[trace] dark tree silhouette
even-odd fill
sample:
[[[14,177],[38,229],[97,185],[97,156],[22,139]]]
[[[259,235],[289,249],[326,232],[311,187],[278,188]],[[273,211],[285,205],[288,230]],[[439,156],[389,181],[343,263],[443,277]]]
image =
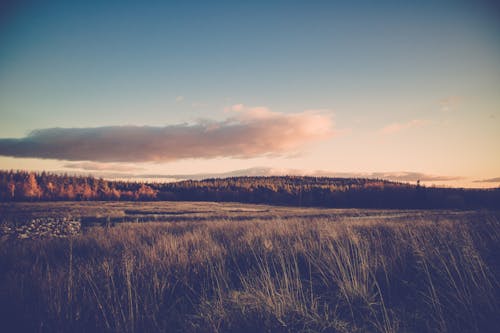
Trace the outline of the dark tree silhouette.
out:
[[[447,208],[470,209],[483,208],[500,209],[500,188],[492,189],[472,189],[425,187],[418,181],[416,185],[375,179],[284,176],[280,177],[237,177],[220,179],[216,178],[197,181],[189,180],[171,183],[154,183],[148,184],[135,182],[109,181],[99,178],[51,174],[44,172],[40,174],[22,171],[0,171],[0,201],[103,200],[132,200],[136,201],[155,200],[186,201],[226,201],[297,206],[347,207],[370,208]]]

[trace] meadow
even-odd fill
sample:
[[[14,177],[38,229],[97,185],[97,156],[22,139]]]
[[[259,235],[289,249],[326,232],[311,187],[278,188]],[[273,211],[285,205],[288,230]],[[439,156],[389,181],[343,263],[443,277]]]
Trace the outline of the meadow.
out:
[[[500,313],[500,212],[491,211],[331,209],[203,202],[81,202],[0,203],[0,317],[3,332],[16,332],[497,332]],[[43,223],[57,224],[66,221],[80,224],[71,232],[52,235],[36,231]]]

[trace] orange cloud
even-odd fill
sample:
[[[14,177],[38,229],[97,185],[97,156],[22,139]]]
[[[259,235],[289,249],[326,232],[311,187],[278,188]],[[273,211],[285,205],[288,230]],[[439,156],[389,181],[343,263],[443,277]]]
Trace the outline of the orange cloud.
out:
[[[206,121],[193,124],[170,125],[161,127],[143,126],[113,126],[89,128],[53,128],[36,130],[26,137],[19,139],[0,139],[0,156],[25,157],[79,161],[116,162],[144,162],[148,161],[161,162],[190,158],[213,158],[220,157],[249,158],[268,155],[279,155],[296,153],[307,143],[328,139],[333,136],[333,122],[331,112],[308,111],[292,114],[273,112],[264,107],[250,108],[241,105],[231,109],[231,118],[221,121]]]
[[[405,123],[393,123],[386,126],[381,129],[380,129],[379,133],[386,135],[391,134],[397,133],[407,129],[421,127],[427,124],[428,122],[429,121],[416,119]]]

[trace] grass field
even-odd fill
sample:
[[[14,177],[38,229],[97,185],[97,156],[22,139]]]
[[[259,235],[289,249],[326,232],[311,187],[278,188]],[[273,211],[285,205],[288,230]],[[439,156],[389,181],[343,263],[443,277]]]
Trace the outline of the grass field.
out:
[[[169,202],[132,203],[114,202],[56,203],[0,204],[1,231],[0,240],[0,320],[6,332],[339,332],[497,332],[500,313],[500,214],[496,212],[423,211],[327,209],[278,207],[261,205]],[[82,225],[68,233],[50,234],[51,228],[36,230],[45,224],[56,225],[67,220]]]

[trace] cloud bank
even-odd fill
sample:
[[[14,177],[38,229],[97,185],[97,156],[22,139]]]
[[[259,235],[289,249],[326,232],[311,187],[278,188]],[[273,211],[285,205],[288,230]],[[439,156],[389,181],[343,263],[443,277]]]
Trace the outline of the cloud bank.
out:
[[[333,124],[332,115],[326,112],[308,111],[292,114],[273,112],[264,107],[252,108],[239,105],[230,111],[230,117],[222,121],[205,121],[194,124],[167,125],[162,127],[144,126],[113,126],[89,128],[52,128],[35,130],[26,137],[18,139],[0,139],[0,155],[14,157],[22,157],[79,161],[114,162],[164,162],[190,158],[215,158],[219,157],[250,158],[259,156],[292,154],[297,152],[304,144],[329,138],[333,135]]]
[[[405,171],[393,172],[338,172],[323,170],[306,170],[286,168],[253,167],[248,169],[236,170],[225,173],[213,174],[182,175],[183,178],[189,178],[194,176],[197,179],[216,177],[258,176],[277,176],[294,175],[301,176],[324,177],[351,178],[361,178],[382,179],[405,182],[428,181],[454,181],[464,179],[461,177],[451,176],[435,175],[418,172]],[[170,175],[168,177],[174,177],[176,176]]]
[[[476,183],[498,183],[496,182],[500,183],[500,177],[497,177],[495,178],[486,179],[478,180],[473,181]]]
[[[96,176],[100,176],[111,179],[137,179],[153,181],[171,181],[192,179],[193,180],[200,180],[210,178],[221,178],[247,176],[301,176],[324,177],[349,178],[361,178],[382,179],[403,182],[415,182],[419,180],[423,182],[444,182],[462,180],[464,177],[436,175],[414,172],[337,172],[322,170],[306,170],[287,168],[253,167],[252,168],[242,169],[225,172],[186,174],[147,174],[141,173],[137,174],[129,173],[118,173],[100,172],[103,171],[114,171],[112,170],[102,170],[94,169],[97,171]],[[81,163],[71,163],[75,167]]]
[[[409,171],[398,172],[337,172],[322,170],[311,170],[287,169],[258,167],[241,170],[237,170],[219,175],[223,177],[242,176],[274,176],[295,175],[302,176],[325,177],[348,178],[360,178],[381,179],[404,182],[415,182],[418,180],[427,182],[434,181],[444,182],[447,181],[454,181],[464,179],[461,177],[426,174],[418,172],[407,172]],[[202,178],[201,175],[196,178]]]
[[[419,180],[428,182],[435,181],[441,182],[462,180],[464,177],[450,176],[436,175],[428,174],[417,172],[375,172],[373,173],[369,173],[364,177],[369,178],[375,178],[386,179],[395,181],[408,182],[414,182]]]

